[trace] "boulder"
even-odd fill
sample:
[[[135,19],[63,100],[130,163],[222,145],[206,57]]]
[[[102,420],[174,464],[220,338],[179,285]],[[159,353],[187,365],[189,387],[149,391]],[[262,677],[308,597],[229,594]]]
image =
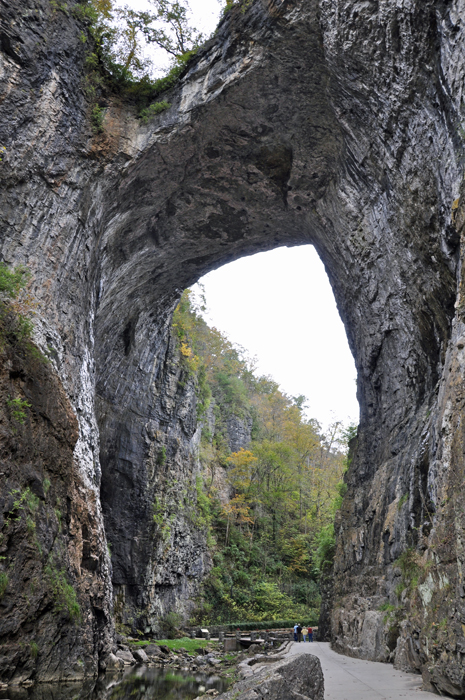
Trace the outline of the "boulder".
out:
[[[264,697],[268,700],[283,700],[291,695],[290,691],[292,687],[292,696],[298,698],[299,696],[308,700],[324,700],[324,681],[320,661],[317,657],[309,654],[301,654],[268,666],[262,670],[235,684],[229,691],[218,696],[217,700],[259,700]]]
[[[156,657],[163,655],[163,653],[158,645],[154,644],[149,644],[148,646],[143,649],[148,657]]]
[[[110,653],[105,660],[106,664],[106,671],[119,670],[124,667],[124,661],[113,653]]]
[[[116,653],[116,656],[123,661],[125,665],[135,664],[135,660],[134,657],[130,651],[123,650],[119,649]]]
[[[133,651],[133,655],[136,661],[140,663],[147,663],[149,660],[148,656],[144,649],[140,648]]]
[[[252,644],[249,648],[247,652],[247,655],[250,657],[261,652],[262,651],[262,647],[260,645],[256,644]]]

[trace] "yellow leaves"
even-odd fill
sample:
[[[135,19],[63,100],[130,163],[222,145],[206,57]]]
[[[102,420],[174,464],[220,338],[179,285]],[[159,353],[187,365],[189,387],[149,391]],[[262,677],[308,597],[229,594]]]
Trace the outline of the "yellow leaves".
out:
[[[229,472],[229,479],[232,485],[236,488],[244,491],[248,489],[251,483],[254,468],[258,461],[258,460],[250,450],[245,450],[242,448],[237,452],[231,454],[228,460],[228,462],[234,466]]]
[[[182,341],[180,350],[182,355],[187,358],[189,358],[189,359],[193,357],[193,353],[192,350],[185,341]]]
[[[190,373],[196,373],[199,369],[201,362],[200,358],[196,355],[186,341],[181,341],[180,350],[181,355],[187,368]]]
[[[239,494],[221,507],[222,516],[227,518],[226,544],[228,543],[230,527],[231,523],[241,526],[244,525],[249,525],[254,523],[253,519],[250,516],[250,506],[247,504],[243,495]]]
[[[197,373],[201,364],[201,359],[194,351],[191,346],[192,342],[191,338],[195,335],[195,324],[197,319],[196,315],[192,311],[190,298],[191,290],[185,290],[178,305],[174,311],[172,327],[178,337],[180,344],[179,348],[182,358],[190,373]]]
[[[240,494],[236,496],[228,502],[222,506],[221,513],[226,517],[232,520],[237,524],[253,524],[253,520],[250,516],[250,507],[246,502],[244,496]]]

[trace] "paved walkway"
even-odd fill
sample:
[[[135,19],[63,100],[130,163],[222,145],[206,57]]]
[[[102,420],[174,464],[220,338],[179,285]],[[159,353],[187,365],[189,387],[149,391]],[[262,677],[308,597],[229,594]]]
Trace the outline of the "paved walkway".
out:
[[[325,689],[325,700],[433,700],[439,696],[421,690],[421,676],[414,674],[408,674],[394,669],[392,665],[355,659],[338,654],[330,649],[329,643],[316,642],[310,643],[292,643],[288,654],[310,653],[319,657],[323,669]]]

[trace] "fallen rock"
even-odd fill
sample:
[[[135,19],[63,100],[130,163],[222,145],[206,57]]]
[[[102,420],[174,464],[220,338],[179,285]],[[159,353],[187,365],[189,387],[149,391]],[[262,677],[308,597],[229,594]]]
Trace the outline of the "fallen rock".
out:
[[[147,663],[149,660],[147,653],[142,649],[137,649],[133,651],[133,655],[136,661],[140,662],[141,663]]]
[[[136,662],[135,661],[134,657],[130,651],[122,650],[119,649],[116,653],[116,656],[124,662],[124,664],[133,664]]]
[[[235,684],[229,691],[218,696],[216,700],[259,700],[264,697],[268,700],[281,700],[291,695],[291,688],[293,697],[304,697],[308,700],[324,700],[324,681],[320,661],[317,657],[309,654],[303,654],[292,658],[283,660],[275,664],[270,665],[262,670]]]
[[[124,661],[113,653],[110,653],[105,660],[106,664],[106,670],[121,670],[124,666]]]
[[[148,646],[144,648],[146,655],[150,657],[161,656],[163,653],[158,645],[154,644],[149,644]]]
[[[249,648],[247,652],[247,656],[251,657],[258,653],[262,650],[261,646],[257,644],[252,644]]]

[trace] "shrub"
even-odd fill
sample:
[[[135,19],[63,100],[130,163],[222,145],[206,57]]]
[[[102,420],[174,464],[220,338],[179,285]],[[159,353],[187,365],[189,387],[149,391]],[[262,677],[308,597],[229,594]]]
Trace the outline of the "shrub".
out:
[[[314,541],[316,548],[313,559],[314,559],[315,568],[320,572],[326,564],[332,564],[335,552],[335,543],[334,524],[330,523],[322,528],[317,534]]]
[[[178,628],[182,622],[182,617],[180,614],[173,612],[169,612],[161,618],[159,622],[162,633],[166,635],[168,639],[175,639],[178,635]]]
[[[293,601],[285,594],[280,591],[277,584],[274,582],[262,582],[255,586],[254,607],[260,611],[271,613],[282,612],[282,608],[293,608]]]
[[[10,512],[13,513],[17,511],[18,513],[15,520],[20,520],[23,512],[26,514],[26,522],[28,531],[32,533],[35,529],[34,516],[39,507],[40,499],[32,493],[29,487],[22,491],[19,489],[13,489],[10,494],[14,499]]]
[[[172,105],[165,101],[150,104],[149,106],[141,110],[140,115],[142,123],[146,124],[149,120],[153,118],[158,114],[168,109]]]
[[[97,105],[95,105],[92,111],[92,116],[91,120],[92,126],[94,133],[101,133],[104,131],[103,122],[105,114],[105,108],[102,108]]]
[[[395,563],[401,570],[402,574],[402,580],[404,587],[413,588],[417,586],[419,577],[421,573],[421,567],[418,560],[418,553],[413,548],[409,548],[402,553]]]
[[[72,621],[76,622],[80,620],[81,614],[80,607],[78,602],[76,593],[72,585],[68,584],[64,570],[57,570],[49,563],[45,569],[45,571],[54,600],[55,612],[66,612]]]
[[[194,519],[196,527],[207,527],[211,522],[211,502],[204,490],[203,480],[199,475],[196,478],[197,509],[196,517]]]
[[[27,269],[22,266],[18,266],[13,269],[9,269],[7,265],[2,262],[0,265],[0,293],[4,298],[13,299],[17,298],[20,292],[25,286],[30,276],[30,274]]]
[[[24,424],[27,415],[26,413],[26,409],[31,407],[31,404],[27,402],[28,401],[17,396],[14,400],[9,396],[7,400],[7,404],[10,409],[11,415],[14,420],[21,424]]]
[[[238,630],[243,631],[255,631],[271,629],[282,629],[289,628],[290,632],[298,620],[302,625],[311,626],[318,626],[318,611],[315,610],[313,615],[297,620],[296,619],[272,620],[256,622],[234,622],[224,625],[225,629],[232,631]]]
[[[36,305],[31,296],[26,293],[21,294],[26,286],[30,275],[29,271],[21,265],[11,270],[5,263],[0,263],[0,339],[18,347],[33,357],[42,361],[47,361],[31,341],[33,329],[33,322],[24,314],[30,314]]]

